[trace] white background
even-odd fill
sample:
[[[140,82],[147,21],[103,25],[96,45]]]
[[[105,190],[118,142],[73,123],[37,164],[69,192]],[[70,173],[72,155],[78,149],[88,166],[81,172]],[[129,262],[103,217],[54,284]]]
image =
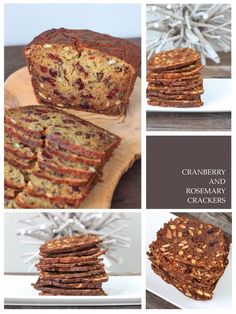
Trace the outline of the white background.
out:
[[[21,243],[21,240],[30,240],[31,238],[23,236],[17,236],[16,231],[27,226],[19,222],[20,220],[34,216],[38,213],[19,213],[16,212],[12,213],[5,213],[5,233],[4,240],[5,244],[4,265],[4,272],[28,272],[30,264],[24,264],[24,258],[20,256],[22,253],[36,251],[36,246],[27,245]],[[118,248],[116,254],[124,259],[123,264],[113,264],[108,270],[115,273],[141,273],[141,228],[140,213],[127,213],[125,217],[129,220],[121,220],[118,226],[127,225],[127,227],[123,232],[124,236],[130,237],[132,241],[129,249],[123,248]]]
[[[89,29],[103,33],[107,33],[113,36],[121,37],[125,38],[130,37],[140,37],[141,27],[141,6],[137,4],[70,4],[5,4],[5,46],[14,45],[21,45],[30,42],[35,36],[48,29],[53,28],[58,28],[63,27],[71,29]]]

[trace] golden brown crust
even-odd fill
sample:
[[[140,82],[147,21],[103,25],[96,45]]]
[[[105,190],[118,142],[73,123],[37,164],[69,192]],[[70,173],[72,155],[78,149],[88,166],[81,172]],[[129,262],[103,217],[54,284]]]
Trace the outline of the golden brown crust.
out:
[[[107,34],[103,34],[96,32],[84,29],[85,30],[71,30],[63,28],[58,29],[51,29],[46,31],[42,33],[36,37],[25,47],[23,51],[27,56],[27,50],[33,45],[58,44],[60,44],[68,46],[72,46],[78,49],[86,47],[89,48],[104,52],[106,54],[113,56],[122,60],[131,65],[136,71],[140,65],[140,51],[139,47],[127,40],[113,37]]]

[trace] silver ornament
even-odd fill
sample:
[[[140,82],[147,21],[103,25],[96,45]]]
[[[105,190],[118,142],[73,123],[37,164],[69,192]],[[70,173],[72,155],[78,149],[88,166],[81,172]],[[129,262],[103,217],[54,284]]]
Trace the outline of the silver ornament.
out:
[[[20,223],[24,224],[24,228],[17,230],[16,234],[21,237],[29,237],[31,240],[21,240],[21,243],[31,245],[35,245],[36,247],[35,251],[24,253],[21,256],[25,258],[24,262],[30,265],[30,269],[31,271],[39,259],[39,248],[45,241],[63,236],[68,236],[74,234],[82,234],[87,233],[99,235],[103,240],[102,247],[108,250],[104,258],[104,262],[108,268],[113,263],[120,263],[124,260],[115,254],[118,247],[129,248],[130,246],[131,239],[124,234],[123,231],[128,226],[122,222],[128,219],[123,213],[41,213],[19,221]]]
[[[218,50],[222,50],[228,53],[231,49],[231,4],[168,4],[161,4],[155,5],[151,5],[147,5],[147,58],[149,59],[153,54],[164,50],[168,50],[183,47],[190,47],[199,51],[202,57],[202,62],[204,65],[207,57],[216,63],[220,63],[220,58],[217,52]]]

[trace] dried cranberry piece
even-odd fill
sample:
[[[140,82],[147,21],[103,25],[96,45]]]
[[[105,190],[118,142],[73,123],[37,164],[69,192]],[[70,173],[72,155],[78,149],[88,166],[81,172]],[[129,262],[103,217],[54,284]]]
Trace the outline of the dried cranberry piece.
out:
[[[43,156],[48,159],[52,159],[52,157],[48,152],[44,150],[42,153]]]
[[[89,109],[90,107],[91,106],[87,103],[81,103],[80,106],[82,109]]]
[[[125,66],[124,68],[124,72],[127,73],[129,69],[129,67]]]
[[[88,74],[85,70],[83,66],[78,62],[77,61],[76,65],[75,65],[78,70],[83,73],[87,76]]]
[[[79,90],[83,90],[85,87],[85,85],[81,79],[80,78],[78,79],[73,83],[78,87]]]
[[[53,78],[47,77],[42,77],[43,81],[47,81],[52,87],[55,87],[56,86],[56,82]]]
[[[48,72],[48,68],[44,66],[40,66],[40,69],[42,73],[47,73]]]
[[[67,98],[62,95],[59,95],[59,98],[62,100],[67,101]],[[69,104],[64,104],[67,105]]]
[[[48,54],[48,58],[52,59],[55,63],[57,63],[62,64],[63,62],[61,58],[57,55],[50,53]]]
[[[54,94],[60,96],[61,94],[56,88],[53,92]]]
[[[110,99],[114,98],[119,91],[117,88],[115,88],[109,92],[106,96],[109,100]]]
[[[94,99],[94,98],[91,93],[87,94],[81,94],[81,97],[87,99],[85,98],[90,99]]]
[[[81,189],[80,186],[72,186],[72,190],[76,192],[80,192]]]
[[[56,77],[58,75],[58,71],[55,69],[49,69],[49,73],[52,77]]]
[[[67,100],[67,98],[62,95],[56,88],[53,92],[54,94],[58,96],[61,100]]]
[[[106,140],[106,134],[105,133],[99,132],[98,134],[100,138],[104,140],[105,138]]]

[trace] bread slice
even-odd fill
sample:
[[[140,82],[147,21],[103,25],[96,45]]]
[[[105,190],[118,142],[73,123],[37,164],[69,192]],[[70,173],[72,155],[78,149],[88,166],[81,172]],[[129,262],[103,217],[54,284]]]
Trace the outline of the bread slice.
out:
[[[77,161],[78,162],[67,161],[63,160],[52,154],[45,149],[46,150],[39,151],[37,156],[38,160],[39,167],[43,169],[47,168],[62,174],[73,174],[76,179],[78,175],[81,178],[85,178],[89,179],[101,168],[101,164],[99,168],[95,166],[89,166],[84,163]]]
[[[22,190],[12,188],[7,186],[4,186],[4,198],[6,198],[10,200],[11,199],[15,199],[16,195]]]
[[[7,151],[5,151],[4,155],[4,159],[10,164],[15,167],[21,169],[21,170],[30,171],[32,170],[35,164],[35,160],[26,160],[26,161],[22,158],[18,157],[17,155]]]
[[[25,190],[20,193],[18,193],[15,199],[15,208],[32,209],[39,209],[37,208],[46,209],[67,209],[71,208],[71,204],[66,204],[66,202],[52,200],[45,198],[29,195],[26,190]],[[73,208],[77,208],[74,205]]]
[[[26,133],[31,136],[38,137],[42,137],[44,129],[48,124],[52,116],[56,115],[57,110],[53,108],[49,108],[46,106],[24,106],[26,107],[13,108],[5,110],[5,115],[4,117],[5,123],[19,130],[24,133]]]
[[[134,86],[140,64],[140,48],[126,40],[87,30],[70,30],[62,28],[58,29],[52,29],[45,32],[36,37],[31,43],[24,48],[24,53],[29,71],[32,77],[32,83],[38,102],[57,107],[71,108],[110,115],[119,115],[125,113],[127,110],[130,95]]]
[[[93,181],[93,177],[97,176],[97,174],[94,174],[90,179],[81,177],[79,176],[75,176],[72,174],[68,174],[57,172],[49,168],[36,166],[32,172],[35,176],[39,178],[46,179],[57,184],[65,184],[74,187],[80,186],[88,184],[92,179]]]
[[[8,124],[5,124],[4,126],[5,132],[13,138],[17,140],[31,148],[37,148],[42,146],[43,142],[43,141],[41,138],[33,137],[23,132]]]
[[[17,206],[14,199],[10,199],[6,197],[4,197],[4,208],[9,209],[13,209],[17,208]]]
[[[31,136],[37,137],[41,137],[44,135],[44,131],[48,126],[53,125],[59,125],[68,128],[76,125],[78,120],[76,116],[70,114],[52,107],[46,106],[40,105],[42,106],[29,106],[5,110],[5,122],[10,125],[19,130]]]
[[[60,158],[60,160],[70,161],[73,162],[81,162],[88,165],[93,167],[93,166],[97,167],[101,165],[105,160],[100,158],[89,158],[85,157],[80,154],[75,154],[71,152],[68,151],[68,150],[47,141],[47,138],[45,141],[45,148],[47,152],[56,156]]]
[[[119,137],[103,129],[98,128],[86,121],[82,121],[77,127],[72,127],[68,129],[64,129],[63,127],[56,126],[48,128],[45,132],[48,141],[72,152],[76,154],[80,154],[88,158],[104,158],[108,155],[119,145],[120,141]]]
[[[51,181],[46,179],[40,178],[32,174],[29,181],[26,189],[27,193],[33,196],[39,196],[37,197],[47,198],[56,201],[60,201],[65,202],[69,204],[78,206],[84,198],[88,193],[95,181],[95,179],[87,185],[83,186],[70,186],[66,184],[60,183],[55,183]]]
[[[4,147],[5,151],[9,152],[19,157],[31,161],[29,160],[34,160],[36,157],[35,151],[28,146],[14,138],[10,135],[6,133],[5,132],[4,139]]]
[[[26,185],[25,179],[23,174],[19,169],[12,165],[7,162],[4,162],[4,182],[6,186],[11,188],[19,190],[24,188]]]
[[[16,203],[18,207],[29,208],[66,208],[70,207],[77,208],[93,186],[100,179],[102,169],[105,163],[110,157],[113,151],[120,142],[120,138],[113,134],[84,120],[78,118],[63,111],[45,106],[27,106],[20,108],[7,110],[5,118],[5,160],[7,165],[5,171],[5,183],[7,187],[20,190],[24,189],[23,193],[16,194]],[[14,175],[9,172],[13,171]]]

